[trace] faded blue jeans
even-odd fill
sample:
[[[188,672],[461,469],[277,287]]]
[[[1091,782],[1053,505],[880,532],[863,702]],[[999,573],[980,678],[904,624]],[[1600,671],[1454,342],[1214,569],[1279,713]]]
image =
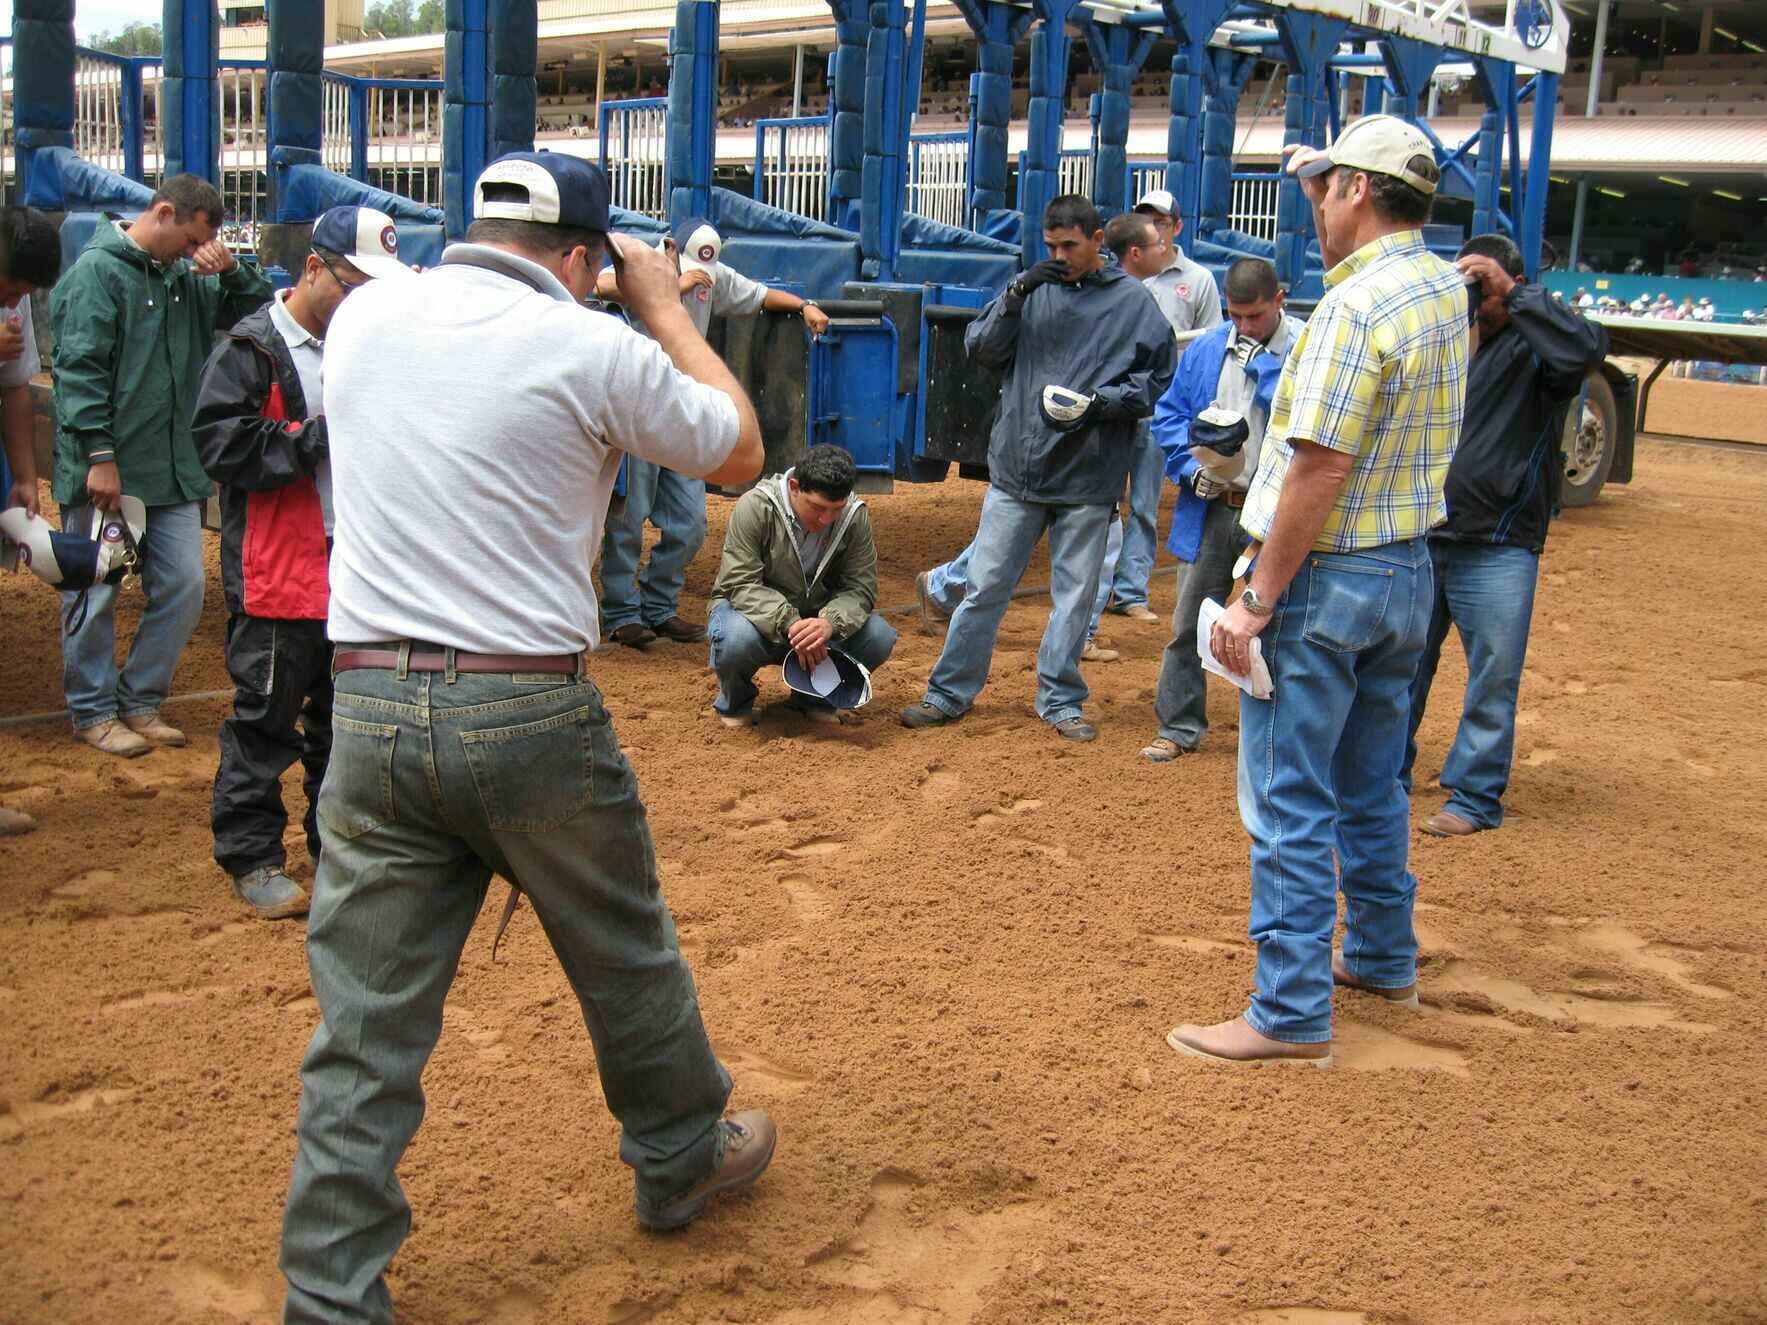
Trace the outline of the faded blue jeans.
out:
[[[676,615],[687,568],[704,543],[707,529],[704,481],[628,456],[628,487],[623,507],[609,510],[602,552],[600,609],[603,635],[636,621],[653,627]],[[644,526],[647,521],[661,532],[642,574],[639,570]]]
[[[718,713],[737,715],[751,710],[759,692],[752,679],[763,666],[784,664],[790,646],[769,640],[726,599],[714,600],[708,618],[709,664],[719,679],[719,693],[713,704]],[[875,673],[889,658],[899,637],[896,630],[875,611],[860,629],[847,638],[831,641],[832,646]],[[796,694],[799,703],[826,705],[823,701]]]
[[[1339,888],[1344,896],[1344,962],[1360,981],[1379,988],[1401,988],[1415,982],[1417,945],[1411,921],[1417,881],[1408,868],[1409,802],[1400,780],[1408,727],[1410,687],[1426,638],[1433,598],[1431,560],[1424,538],[1349,554],[1310,553],[1259,636],[1274,685],[1270,700],[1241,696],[1238,796],[1242,821],[1252,839],[1250,936],[1257,942],[1256,990],[1246,1020],[1266,1036],[1292,1043],[1317,1043],[1331,1039],[1332,947]]]
[[[410,1212],[394,1172],[424,1113],[421,1074],[441,1032],[444,1001],[493,872],[521,886],[580,1002],[608,1107],[622,1124],[621,1158],[636,1171],[637,1200],[652,1206],[677,1196],[709,1173],[717,1162],[717,1124],[732,1084],[707,1042],[691,977],[658,883],[653,845],[635,779],[594,684],[559,676],[458,675],[349,670],[336,677],[332,754],[317,810],[323,843],[306,940],[310,976],[323,1019],[303,1059],[298,1144],[285,1214],[281,1266],[289,1282],[286,1322],[391,1322],[393,1309],[382,1274],[409,1230]]]
[[[119,586],[97,585],[88,590],[85,621],[79,630],[63,637],[64,691],[75,731],[123,717],[156,712],[168,697],[176,666],[201,617],[205,586],[200,502],[148,507],[142,546],[142,587],[146,601],[120,675],[115,659],[115,604]],[[62,509],[62,528],[87,531],[91,507],[71,506]],[[74,604],[78,594],[62,592],[64,614]]]
[[[1149,596],[1149,585],[1158,550],[1158,512],[1165,482],[1164,453],[1152,435],[1149,420],[1139,423],[1130,475],[1129,515],[1123,532],[1121,550],[1107,581],[1108,599],[1116,612],[1134,605],[1146,606]]]
[[[1434,608],[1426,645],[1411,692],[1411,716],[1402,778],[1407,791],[1411,790],[1417,728],[1422,720],[1443,645],[1451,627],[1457,627],[1467,662],[1468,682],[1461,718],[1439,781],[1451,793],[1444,809],[1476,827],[1495,830],[1503,821],[1502,797],[1507,789],[1513,759],[1516,709],[1529,635],[1540,557],[1528,548],[1430,540],[1435,576]]]
[[[978,531],[969,551],[967,592],[951,618],[942,652],[929,680],[924,702],[955,718],[967,712],[986,682],[999,626],[1015,589],[1039,540],[1047,533],[1050,545],[1052,610],[1037,657],[1038,682],[1036,706],[1039,716],[1052,725],[1081,714],[1089,692],[1078,666],[1086,642],[1113,507],[1109,505],[1055,505],[1012,498],[994,488],[984,502]]]
[[[951,561],[927,571],[927,589],[930,600],[948,616],[954,613],[968,590],[970,562],[975,549],[974,539]],[[1113,514],[1108,530],[1097,590],[1095,594],[1087,639],[1094,637],[1101,629],[1102,617],[1111,597],[1111,586],[1125,541],[1123,522]],[[990,487],[983,503],[984,515],[994,490]]]

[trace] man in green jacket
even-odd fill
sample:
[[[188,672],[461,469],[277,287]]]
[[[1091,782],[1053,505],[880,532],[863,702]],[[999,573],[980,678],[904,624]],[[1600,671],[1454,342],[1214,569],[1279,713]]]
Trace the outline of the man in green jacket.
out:
[[[104,222],[51,294],[56,432],[53,490],[66,530],[89,529],[94,510],[115,511],[124,493],[141,499],[147,509],[142,576],[146,604],[121,674],[114,660],[114,586],[93,586],[81,622],[72,595],[63,595],[79,626],[64,638],[64,689],[77,739],[105,753],[127,758],[147,753],[153,744],[185,745],[185,736],[159,716],[179,658],[201,615],[205,578],[201,532],[202,503],[214,492],[190,435],[197,387],[215,333],[263,304],[271,287],[258,268],[243,266],[216,237],[224,213],[219,192],[194,174],[168,178],[135,222]]]
[[[877,553],[865,502],[851,496],[857,473],[850,455],[835,445],[811,446],[797,467],[776,478],[763,479],[737,502],[730,518],[707,623],[711,665],[721,684],[714,708],[721,722],[733,728],[752,724],[758,691],[752,677],[762,665],[779,665],[793,651],[808,670],[827,659],[831,645],[873,672],[888,660],[898,633],[873,610],[877,591]],[[788,704],[818,721],[837,721],[840,714],[827,703],[795,692]]]

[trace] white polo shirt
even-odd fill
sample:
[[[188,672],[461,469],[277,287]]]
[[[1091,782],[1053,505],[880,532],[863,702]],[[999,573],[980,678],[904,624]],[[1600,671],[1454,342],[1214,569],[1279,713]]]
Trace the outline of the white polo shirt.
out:
[[[32,317],[30,295],[21,298],[13,310],[0,309],[0,321],[4,321],[15,314],[19,319],[23,338],[23,351],[18,359],[0,362],[0,388],[28,386],[33,376],[42,370],[36,345]]]
[[[1145,284],[1176,334],[1210,328],[1222,323],[1223,317],[1218,289],[1212,273],[1190,259],[1174,244],[1174,259],[1166,270],[1145,280]]]
[[[678,372],[658,345],[606,314],[585,309],[542,267],[500,250],[464,243],[448,248],[439,266],[409,280],[371,281],[339,306],[326,337],[324,390],[336,515],[328,636],[341,644],[410,639],[481,653],[559,656],[595,647],[599,611],[589,575],[622,451],[696,477],[717,469],[735,447],[741,426],[731,398]]]

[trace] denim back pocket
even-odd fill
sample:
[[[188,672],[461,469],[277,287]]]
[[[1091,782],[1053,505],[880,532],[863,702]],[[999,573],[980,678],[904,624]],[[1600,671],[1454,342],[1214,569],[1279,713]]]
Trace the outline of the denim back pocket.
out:
[[[1386,614],[1394,577],[1393,568],[1363,559],[1312,554],[1308,559],[1308,584],[1304,637],[1311,643],[1336,652],[1357,652],[1373,645]]]
[[[398,729],[395,725],[362,722],[334,712],[332,718],[332,745],[316,814],[326,832],[346,841],[357,838],[394,820],[393,763]]]
[[[608,718],[600,705],[586,705],[530,723],[462,732],[460,739],[489,827],[508,832],[539,833],[554,831],[582,811],[594,793],[597,732],[612,740]]]

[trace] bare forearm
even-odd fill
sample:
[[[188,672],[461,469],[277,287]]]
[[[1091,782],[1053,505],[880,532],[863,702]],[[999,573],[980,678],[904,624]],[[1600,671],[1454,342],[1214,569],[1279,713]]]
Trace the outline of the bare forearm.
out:
[[[1349,457],[1304,443],[1298,445],[1280,493],[1277,508],[1251,578],[1251,587],[1261,601],[1274,602],[1287,588],[1317,540],[1336,502],[1349,469]]]
[[[808,301],[787,291],[769,287],[763,299],[762,306],[765,311],[788,313],[800,312]]]

